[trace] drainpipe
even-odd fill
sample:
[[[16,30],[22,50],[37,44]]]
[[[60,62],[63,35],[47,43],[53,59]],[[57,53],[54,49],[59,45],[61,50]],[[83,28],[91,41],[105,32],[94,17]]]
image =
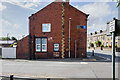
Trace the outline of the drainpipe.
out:
[[[64,20],[65,22],[64,16],[65,12],[64,14],[64,7],[65,9],[64,4],[66,3],[62,2],[62,56],[61,56],[64,60],[65,56],[65,53],[64,55],[65,49],[64,51],[65,47],[65,43],[64,32]]]
[[[32,58],[35,59],[35,35],[33,35],[33,51]]]
[[[70,30],[71,18],[69,18],[69,58],[71,57],[70,54],[71,56],[70,51]]]
[[[28,39],[28,46],[29,50],[28,55],[29,55],[28,59],[31,60],[31,34],[29,34]]]

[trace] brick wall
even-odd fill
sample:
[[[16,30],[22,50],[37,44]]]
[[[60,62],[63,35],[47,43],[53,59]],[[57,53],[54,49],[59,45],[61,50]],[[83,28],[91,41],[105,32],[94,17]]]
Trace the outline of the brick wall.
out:
[[[71,18],[71,28],[70,33],[71,31],[70,36],[71,34],[71,39],[70,43],[71,41],[70,47],[71,45],[71,57],[74,58],[75,56],[75,39],[77,44],[77,49],[76,54],[77,52],[76,56],[77,58],[80,57],[85,57],[86,55],[86,44],[87,40],[86,42],[87,36],[87,28],[85,29],[78,29],[77,30],[76,25],[80,25],[83,26],[83,25],[87,26],[87,19],[86,14],[82,13],[84,12],[79,11],[75,8],[72,6],[68,4],[65,4],[65,47],[68,48],[69,46],[69,18]],[[66,55],[67,58],[69,53],[68,52],[65,53]],[[83,56],[82,54],[83,52]]]
[[[28,50],[29,52],[28,45],[28,36],[25,37],[17,42],[17,45],[16,52],[17,50],[16,54],[16,58],[20,58],[27,59],[28,57]]]
[[[47,37],[47,39],[50,39],[52,36],[52,39],[47,41],[47,51],[49,52],[45,53],[35,52],[36,57],[39,58],[53,58],[53,44],[55,43],[59,43],[60,46],[59,47],[60,52],[61,52],[61,48],[62,36],[62,10],[61,12],[62,4],[59,2],[56,3],[54,2],[52,3],[46,7],[44,8],[40,11],[35,14],[29,18],[30,23],[29,21],[30,26],[29,27],[31,36],[35,35],[37,37]],[[42,30],[42,24],[44,23],[51,23],[51,32],[43,33]],[[34,47],[33,43],[31,46],[32,52],[33,54],[33,45]],[[33,42],[33,38],[32,36],[32,40]]]

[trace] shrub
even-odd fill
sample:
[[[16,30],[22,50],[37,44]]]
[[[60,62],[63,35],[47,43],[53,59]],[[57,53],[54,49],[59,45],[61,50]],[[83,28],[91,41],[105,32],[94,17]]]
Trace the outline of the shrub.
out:
[[[117,48],[117,44],[115,44],[115,48]]]
[[[95,42],[96,46],[99,47],[100,47],[101,43],[102,42],[98,40],[98,41]]]
[[[104,47],[103,43],[102,45],[101,43],[100,47]]]
[[[94,47],[94,43],[90,43],[90,46],[93,47]]]
[[[107,48],[109,46],[106,45],[105,47]]]

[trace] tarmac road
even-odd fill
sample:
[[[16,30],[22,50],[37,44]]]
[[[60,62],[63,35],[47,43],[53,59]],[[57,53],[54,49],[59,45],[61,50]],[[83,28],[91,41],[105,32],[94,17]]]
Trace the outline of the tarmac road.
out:
[[[18,77],[27,78],[25,77],[30,78],[85,78],[93,80],[98,78],[112,78],[112,65],[111,61],[107,61],[106,59],[100,58],[96,56],[98,54],[95,54],[95,56],[88,55],[88,58],[80,59],[53,59],[55,60],[49,59],[45,60],[47,59],[41,60],[43,59],[37,60],[17,60],[19,59],[14,60],[6,59],[0,60],[1,62],[2,72],[0,74],[2,76],[6,76],[15,75],[13,76],[20,78]],[[116,78],[118,78],[118,62],[116,62]],[[103,53],[106,54],[110,54],[108,53]],[[105,79],[101,79],[103,80]],[[95,79],[92,79],[93,78]]]

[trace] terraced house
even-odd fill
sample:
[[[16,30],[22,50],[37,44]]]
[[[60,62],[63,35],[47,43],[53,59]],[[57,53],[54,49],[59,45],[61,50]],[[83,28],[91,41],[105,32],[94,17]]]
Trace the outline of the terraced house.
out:
[[[112,46],[112,35],[107,35],[107,30],[102,31],[103,30],[98,31],[93,33],[88,34],[87,43],[89,48],[90,47],[90,43],[94,43],[94,47],[97,47],[95,43],[95,42],[99,40],[99,42],[100,40],[102,45],[103,43],[104,47],[106,47],[111,48]],[[116,36],[115,39],[115,45],[118,47],[120,47],[120,36]]]
[[[17,50],[17,58],[27,58],[31,59],[32,58],[75,58],[86,57],[86,53],[87,35],[87,20],[88,14],[86,14],[77,9],[71,5],[69,4],[69,0],[63,1],[59,0],[62,2],[57,2],[58,0],[56,0],[42,9],[36,13],[31,15],[29,18],[29,35],[22,39],[18,41]],[[69,46],[70,44],[70,48]]]

